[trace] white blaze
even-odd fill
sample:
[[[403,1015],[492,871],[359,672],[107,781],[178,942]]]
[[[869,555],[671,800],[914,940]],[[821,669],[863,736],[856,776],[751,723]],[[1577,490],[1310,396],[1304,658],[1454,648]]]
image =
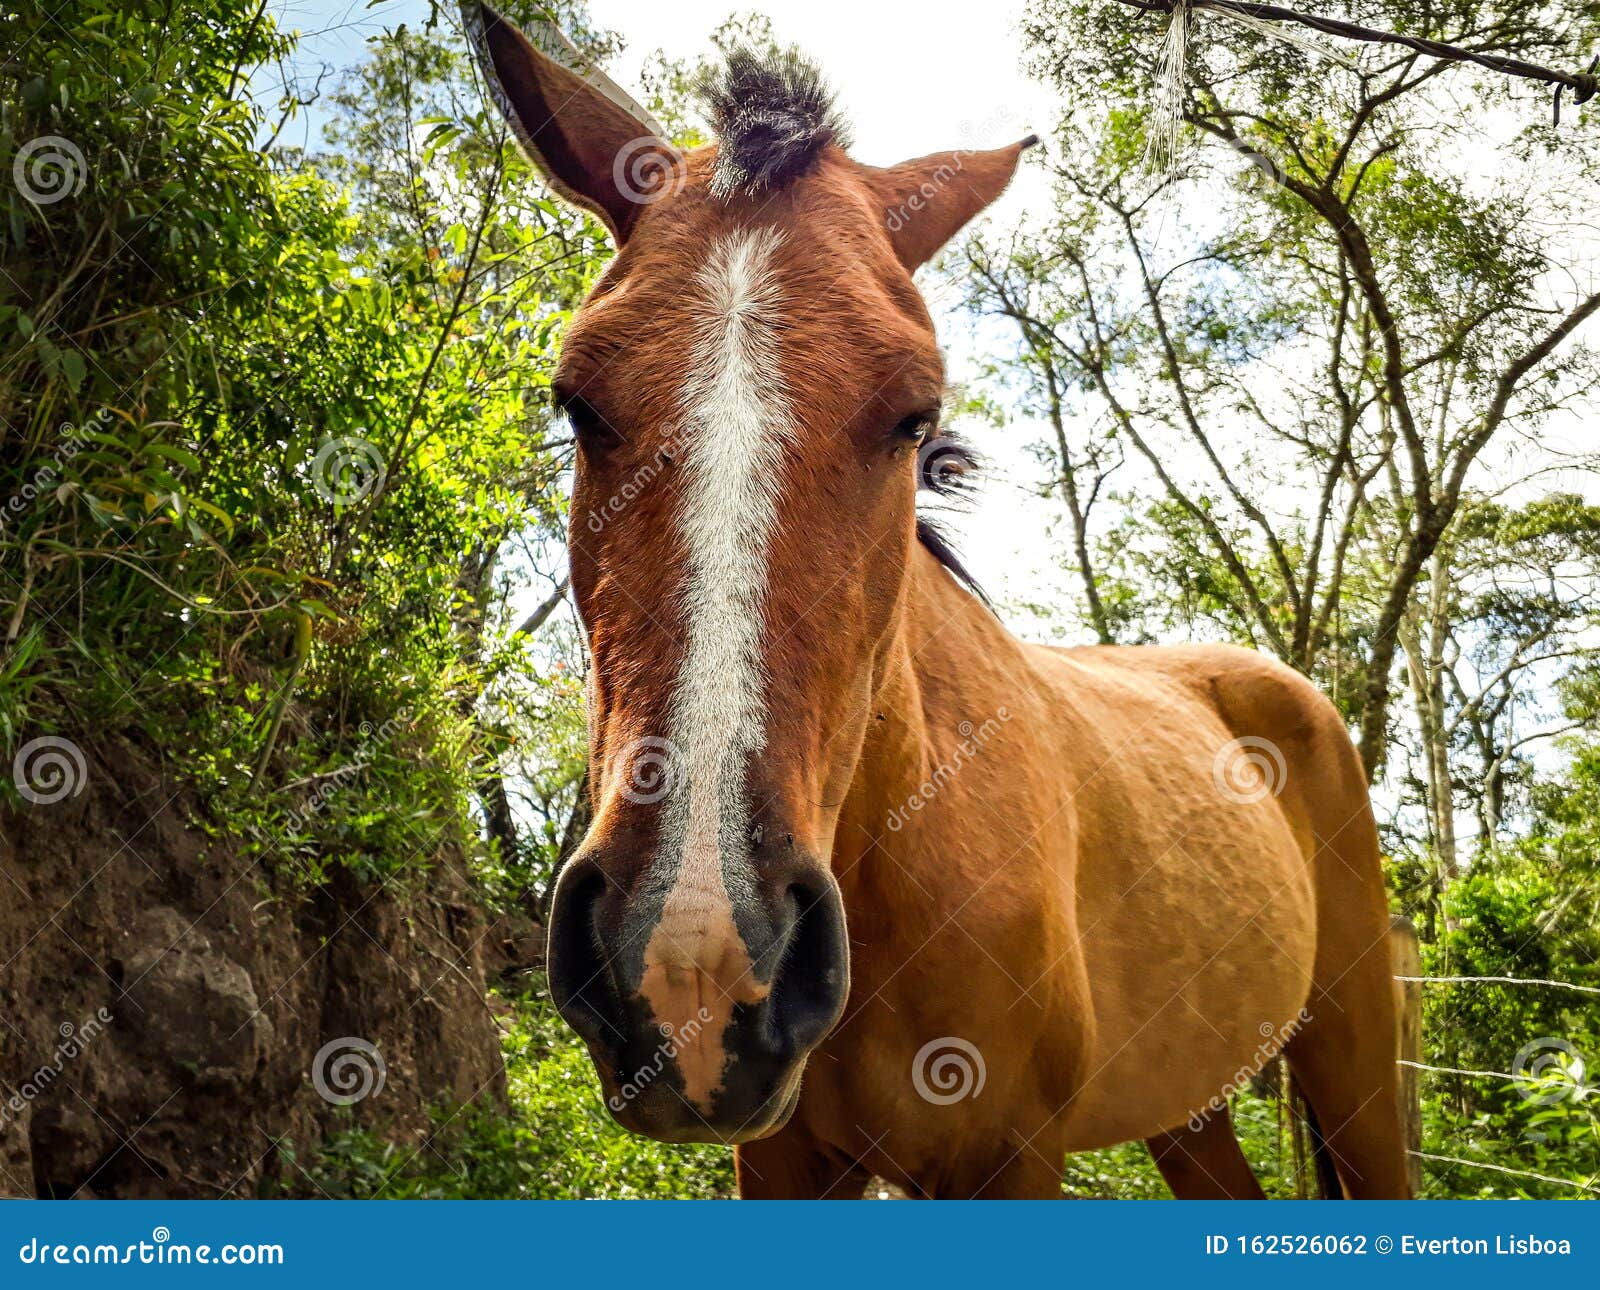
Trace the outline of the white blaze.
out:
[[[697,326],[689,376],[682,391],[683,490],[677,522],[688,567],[682,595],[687,644],[669,711],[669,737],[680,752],[679,774],[665,804],[658,872],[680,861],[661,917],[672,955],[686,967],[699,962],[699,941],[714,924],[727,929],[732,904],[722,870],[723,842],[743,850],[748,820],[744,767],[765,744],[765,679],[761,643],[771,535],[774,530],[784,447],[794,436],[793,418],[778,364],[779,293],[771,259],[782,237],[773,229],[749,229],[730,235],[712,248],[694,283]]]

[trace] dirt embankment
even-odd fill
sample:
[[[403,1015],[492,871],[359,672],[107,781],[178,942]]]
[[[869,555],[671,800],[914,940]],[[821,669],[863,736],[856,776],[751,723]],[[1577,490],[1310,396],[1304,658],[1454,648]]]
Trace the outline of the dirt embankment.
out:
[[[287,1139],[304,1159],[331,1125],[355,1120],[403,1137],[421,1132],[429,1103],[502,1097],[504,1078],[495,1022],[484,1002],[486,962],[494,938],[470,898],[458,855],[439,853],[408,884],[362,885],[345,875],[310,897],[190,825],[192,804],[169,783],[121,758],[91,756],[79,793],[0,816],[0,1196],[244,1197],[295,1168],[278,1146]]]

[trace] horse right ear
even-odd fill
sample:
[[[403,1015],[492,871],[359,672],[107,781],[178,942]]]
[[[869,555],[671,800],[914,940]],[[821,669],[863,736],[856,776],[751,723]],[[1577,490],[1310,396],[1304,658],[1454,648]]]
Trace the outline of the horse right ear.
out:
[[[577,49],[550,23],[538,23],[541,49],[511,22],[482,0],[464,0],[463,13],[467,32],[494,98],[529,156],[562,198],[600,217],[620,247],[643,206],[654,200],[679,163],[676,152],[660,138],[660,129],[647,112],[597,69],[584,67]]]

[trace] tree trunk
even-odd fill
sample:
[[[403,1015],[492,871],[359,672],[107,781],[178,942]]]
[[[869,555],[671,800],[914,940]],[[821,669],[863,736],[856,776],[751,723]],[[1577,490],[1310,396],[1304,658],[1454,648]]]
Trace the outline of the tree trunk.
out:
[[[1088,543],[1087,514],[1082,505],[1075,466],[1071,457],[1064,426],[1060,389],[1053,365],[1047,355],[1040,355],[1048,383],[1050,418],[1055,437],[1060,465],[1060,478],[1063,497],[1067,505],[1073,528],[1074,553],[1091,620],[1099,644],[1115,644],[1094,574]]]

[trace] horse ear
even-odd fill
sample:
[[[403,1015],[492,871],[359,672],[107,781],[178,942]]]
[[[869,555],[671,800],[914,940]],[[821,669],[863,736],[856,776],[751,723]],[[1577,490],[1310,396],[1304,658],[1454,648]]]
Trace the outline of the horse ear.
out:
[[[956,232],[1000,195],[1014,174],[1022,152],[1039,141],[1032,135],[1015,144],[986,151],[959,150],[931,155],[873,172],[872,179],[897,256],[907,269],[913,271],[929,260]]]
[[[597,68],[586,67],[581,54],[552,23],[535,23],[536,42],[482,0],[464,0],[463,11],[467,32],[493,96],[529,156],[562,198],[597,215],[621,245],[643,206],[665,193],[682,160],[661,137],[662,130],[649,114]]]

